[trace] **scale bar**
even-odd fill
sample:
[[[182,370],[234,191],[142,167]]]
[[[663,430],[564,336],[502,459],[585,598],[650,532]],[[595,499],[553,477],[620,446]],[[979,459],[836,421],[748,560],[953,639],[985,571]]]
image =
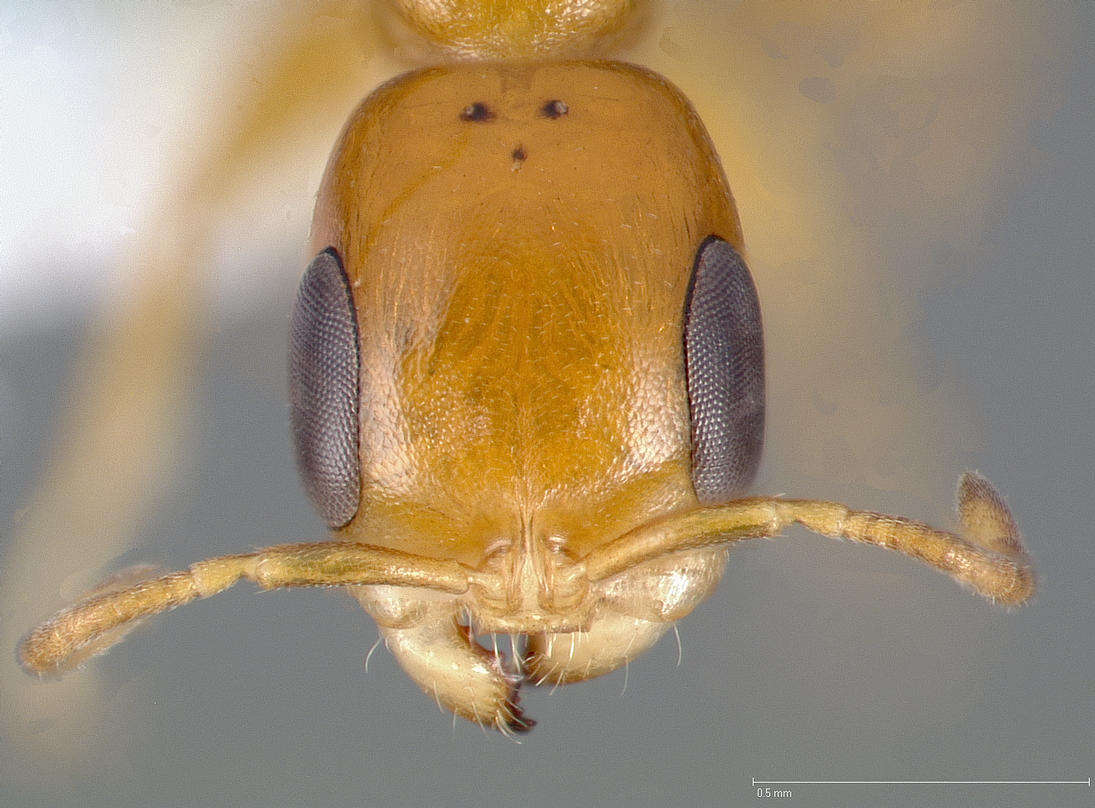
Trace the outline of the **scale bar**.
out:
[[[1091,778],[1084,780],[765,780],[752,778],[752,783],[754,787],[758,785],[807,784],[815,785],[826,784],[856,784],[869,785],[878,784],[897,785],[913,784],[936,785],[978,785],[987,784],[1010,785],[1083,785],[1091,787],[1092,782]]]

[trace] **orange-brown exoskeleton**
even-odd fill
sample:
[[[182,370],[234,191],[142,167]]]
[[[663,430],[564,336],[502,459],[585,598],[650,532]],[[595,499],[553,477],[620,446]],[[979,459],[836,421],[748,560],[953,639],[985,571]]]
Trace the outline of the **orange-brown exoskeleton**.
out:
[[[20,651],[29,670],[48,672],[115,641],[128,623],[250,579],[263,587],[346,586],[375,620],[401,666],[432,698],[462,717],[509,732],[531,727],[517,705],[521,683],[571,683],[618,669],[653,644],[716,587],[733,541],[772,536],[795,521],[823,535],[875,544],[916,557],[1002,604],[1022,604],[1033,591],[1033,577],[1016,527],[1003,502],[983,478],[966,474],[958,492],[964,538],[915,522],[817,501],[743,496],[759,462],[763,437],[764,383],[760,306],[746,263],[737,213],[715,151],[689,102],[655,73],[614,61],[530,59],[452,64],[411,72],[379,88],[354,112],[333,152],[318,196],[312,237],[314,259],[304,275],[290,329],[292,427],[305,486],[335,535],[327,542],[285,545],[196,563],[188,570],[94,596],[32,631]],[[502,632],[524,638],[512,665],[476,642],[475,634]]]

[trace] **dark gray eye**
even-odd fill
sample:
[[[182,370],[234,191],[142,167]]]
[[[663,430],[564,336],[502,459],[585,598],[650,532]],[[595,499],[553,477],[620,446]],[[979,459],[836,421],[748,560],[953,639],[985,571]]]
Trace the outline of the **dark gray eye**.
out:
[[[763,335],[757,293],[746,264],[735,248],[718,237],[708,237],[697,252],[685,312],[684,346],[692,441],[692,478],[697,498],[706,505],[730,501],[751,482],[759,462],[763,441],[764,413]]]
[[[304,274],[291,318],[289,378],[292,432],[299,466],[307,492],[316,508],[332,528],[341,527],[350,521],[358,510],[360,494],[360,464],[358,452],[359,364],[358,333],[350,286],[338,255],[333,248],[318,254]]]

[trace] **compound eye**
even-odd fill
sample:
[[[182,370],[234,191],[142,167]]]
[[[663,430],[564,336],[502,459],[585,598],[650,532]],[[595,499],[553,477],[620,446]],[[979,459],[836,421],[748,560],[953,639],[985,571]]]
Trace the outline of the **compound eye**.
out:
[[[331,528],[341,527],[350,521],[357,512],[360,496],[360,470],[358,421],[359,399],[359,362],[358,331],[350,284],[335,249],[330,248],[318,254],[304,274],[291,317],[289,376],[292,432],[300,471],[307,491],[314,505]]]
[[[762,449],[764,422],[764,381],[763,338],[757,293],[745,262],[733,246],[717,237],[708,237],[697,252],[685,311],[684,344],[687,390],[691,420],[692,452],[692,478],[696,495],[702,504],[724,503],[739,495],[755,475]]]

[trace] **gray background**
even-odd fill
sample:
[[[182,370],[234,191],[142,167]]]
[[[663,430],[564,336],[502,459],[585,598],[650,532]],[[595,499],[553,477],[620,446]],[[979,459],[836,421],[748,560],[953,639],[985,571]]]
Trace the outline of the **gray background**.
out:
[[[332,592],[255,593],[248,585],[162,618],[77,675],[102,680],[101,701],[85,710],[36,718],[9,649],[0,652],[0,805],[242,805],[733,805],[757,802],[750,779],[1084,779],[1092,777],[1095,680],[1091,625],[1095,559],[1089,516],[1093,475],[1095,148],[1095,3],[841,4],[814,18],[795,9],[692,2],[673,4],[631,56],[681,84],[711,128],[739,202],[769,335],[770,442],[757,491],[828,497],[949,526],[953,482],[964,467],[979,468],[1009,497],[1037,564],[1041,588],[1032,605],[1009,613],[906,559],[789,530],[785,538],[736,548],[719,591],[681,624],[682,663],[671,636],[623,673],[555,691],[527,689],[523,702],[540,725],[519,744],[442,715],[380,648],[362,671],[376,629],[350,599]],[[126,230],[157,183],[171,124],[204,89],[148,109],[146,101],[211,71],[248,4],[183,4],[155,12],[120,3],[56,4],[47,18],[26,4],[5,3],[0,17],[9,73],[6,137],[37,140],[5,144],[0,349],[0,519],[14,525],[37,477],[74,352],[113,281]],[[225,225],[209,296],[215,299],[194,387],[197,409],[168,494],[141,525],[141,538],[112,567],[148,560],[177,568],[203,557],[322,533],[298,486],[290,455],[283,388],[285,333],[324,146],[302,157],[307,184],[242,204],[250,212]],[[780,785],[796,805],[1087,805],[1094,799],[1086,786]],[[51,109],[151,146],[84,150],[34,121]],[[85,56],[114,48],[109,58],[43,75],[36,66],[63,26],[91,26]],[[117,100],[114,115],[85,100],[97,87],[123,88],[151,64],[174,61],[178,69],[146,98]],[[100,198],[117,205],[135,205],[84,233],[78,208]],[[75,188],[72,199],[42,200],[59,164]],[[273,209],[276,239],[242,224]],[[62,585],[43,574],[41,602],[55,605]],[[332,142],[338,117],[316,124],[316,142]],[[15,161],[46,159],[40,175]],[[13,529],[0,533],[0,550],[10,550]]]

